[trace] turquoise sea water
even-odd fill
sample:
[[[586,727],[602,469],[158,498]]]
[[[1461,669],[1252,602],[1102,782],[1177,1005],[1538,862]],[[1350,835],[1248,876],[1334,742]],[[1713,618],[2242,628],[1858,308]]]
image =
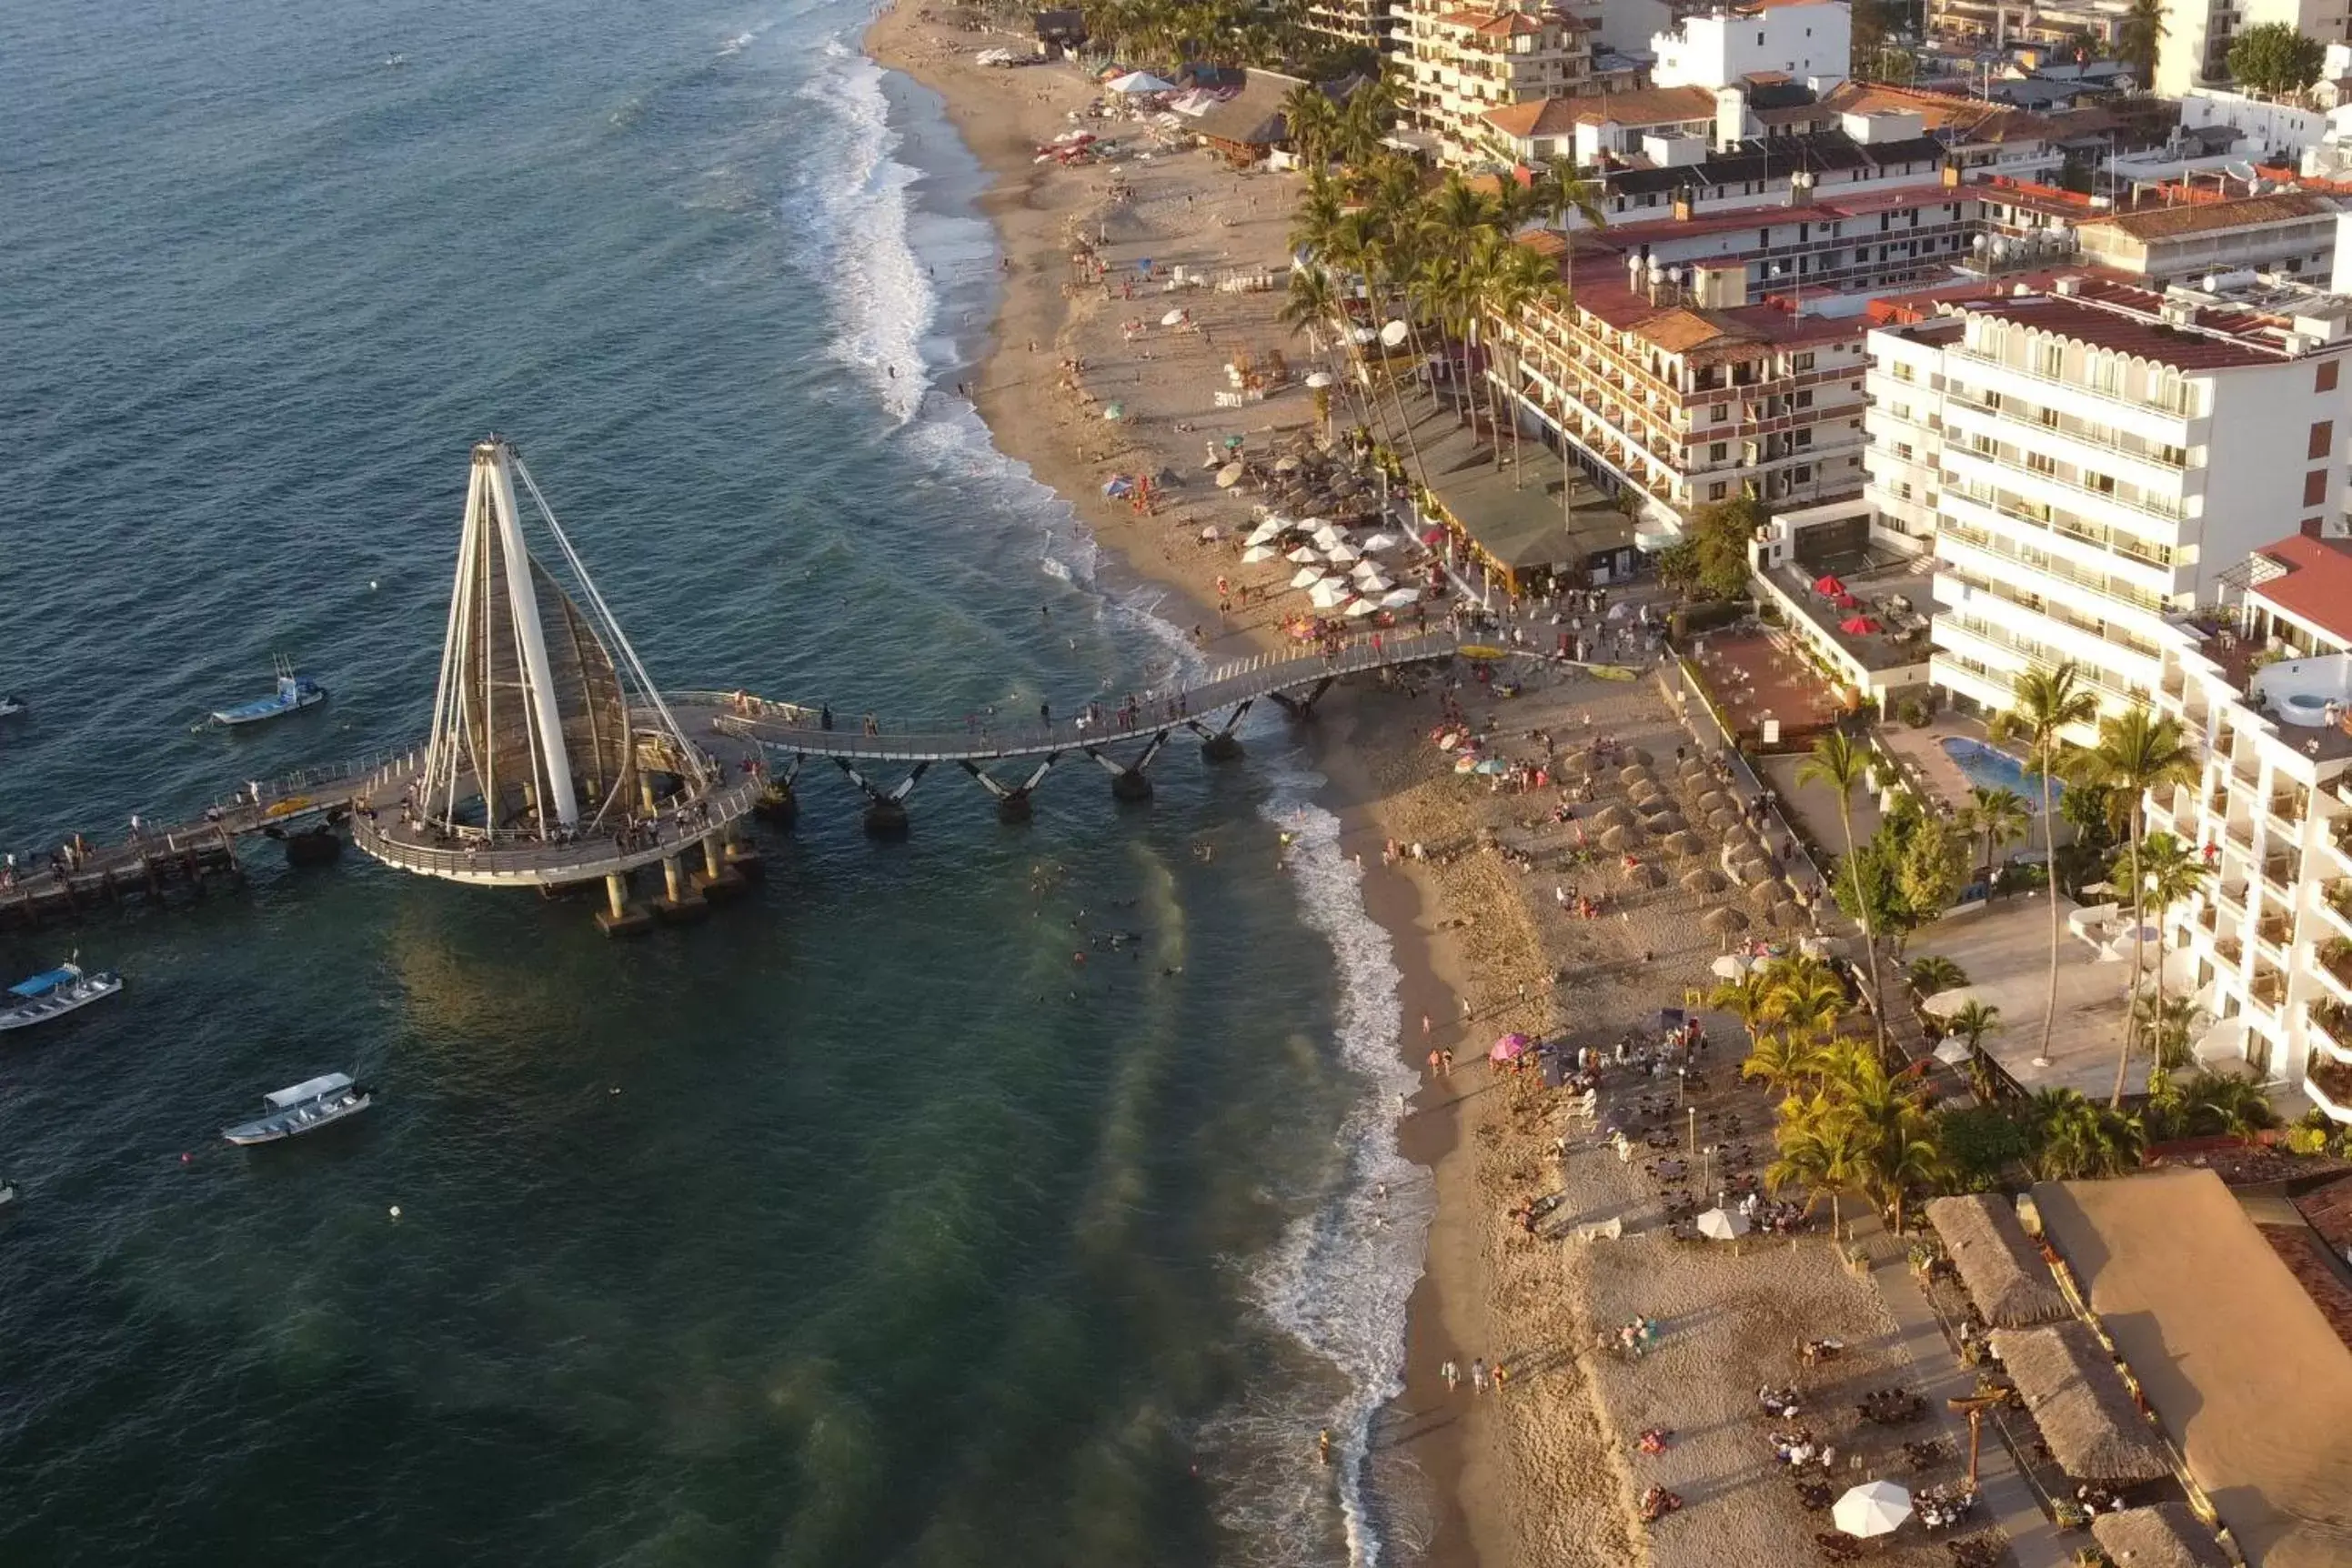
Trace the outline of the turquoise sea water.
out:
[[[1391,1510],[1356,1479],[1366,1421],[1395,1371],[1421,1188],[1393,1156],[1395,978],[1288,736],[1270,726],[1224,771],[1172,749],[1148,810],[1116,809],[1100,777],[1075,768],[1046,784],[1034,826],[1008,830],[960,778],[926,781],[908,844],[867,844],[845,787],[812,774],[801,826],[768,840],[765,886],[701,928],[608,944],[579,906],[443,887],[358,863],[296,874],[257,851],[247,891],[0,942],[0,967],[26,973],[79,951],[130,976],[122,998],[0,1047],[0,1168],[26,1195],[0,1226],[0,1563],[1320,1563],[1376,1557]],[[888,715],[1074,702],[1164,674],[1180,641],[937,385],[991,308],[992,242],[970,208],[975,172],[921,95],[857,57],[854,7],[521,0],[505,6],[23,2],[0,10],[0,685],[36,704],[0,733],[0,843],[20,851],[189,809],[245,780],[410,740],[426,722],[468,442],[491,427],[515,437],[657,680],[730,685]],[[239,1152],[214,1134],[265,1089],[343,1067],[383,1091],[367,1118],[308,1143]],[[276,651],[333,687],[331,704],[247,737],[192,728],[205,708],[263,689]],[[1321,1425],[1346,1439],[1336,1471],[1310,1460]],[[1276,822],[1305,836],[1288,872],[1275,873]]]

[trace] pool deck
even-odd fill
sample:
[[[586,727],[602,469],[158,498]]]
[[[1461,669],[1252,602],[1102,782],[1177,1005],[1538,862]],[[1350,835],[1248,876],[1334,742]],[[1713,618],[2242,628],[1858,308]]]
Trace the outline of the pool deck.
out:
[[[1915,729],[1902,725],[1882,725],[1876,732],[1880,742],[1906,765],[1906,770],[1937,801],[1955,811],[1967,804],[1975,783],[1941,745],[1945,739],[1958,739],[1992,746],[1982,723],[1949,713],[1938,715],[1927,728]],[[2038,784],[2017,787],[2038,816],[2040,806]]]

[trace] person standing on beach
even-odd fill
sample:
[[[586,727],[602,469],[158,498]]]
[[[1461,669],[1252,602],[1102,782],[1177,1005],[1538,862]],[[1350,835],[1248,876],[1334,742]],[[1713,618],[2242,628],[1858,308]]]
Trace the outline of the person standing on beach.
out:
[[[1450,1394],[1457,1391],[1461,1379],[1460,1370],[1457,1363],[1450,1358],[1443,1363],[1440,1371]]]
[[[1439,1052],[1440,1061],[1440,1076],[1449,1079],[1454,1065],[1454,1053],[1450,1049],[1443,1049]]]
[[[1472,1363],[1471,1376],[1474,1392],[1483,1392],[1487,1388],[1488,1373],[1486,1364],[1482,1358],[1475,1358]]]
[[[1441,1065],[1441,1052],[1433,1047],[1428,1052],[1427,1060],[1430,1077],[1433,1080],[1439,1077]]]

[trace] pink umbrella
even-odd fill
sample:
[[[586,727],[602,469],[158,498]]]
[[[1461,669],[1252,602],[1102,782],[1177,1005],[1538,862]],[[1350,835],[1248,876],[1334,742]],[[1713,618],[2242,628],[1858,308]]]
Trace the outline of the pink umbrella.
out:
[[[1490,1059],[1499,1064],[1516,1060],[1527,1051],[1529,1042],[1526,1035],[1516,1032],[1500,1037],[1490,1051]]]
[[[1841,623],[1840,629],[1847,634],[1858,636],[1874,634],[1880,629],[1877,623],[1866,616],[1856,615],[1846,619]]]
[[[1815,581],[1813,585],[1816,592],[1826,596],[1833,596],[1845,593],[1845,587],[1834,574],[1825,574]]]

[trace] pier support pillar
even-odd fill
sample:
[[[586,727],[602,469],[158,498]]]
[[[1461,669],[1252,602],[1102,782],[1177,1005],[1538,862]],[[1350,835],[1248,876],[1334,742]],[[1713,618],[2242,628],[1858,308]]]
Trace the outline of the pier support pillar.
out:
[[[1025,787],[1003,792],[997,798],[997,812],[1000,821],[1009,826],[1030,822],[1033,816],[1033,805],[1029,791]]]
[[[708,913],[708,902],[688,879],[680,858],[672,856],[664,858],[662,864],[665,879],[665,896],[656,907],[657,914],[666,921],[676,923],[700,918]]]
[[[796,821],[798,807],[797,796],[790,783],[771,783],[763,790],[752,807],[753,816],[761,822],[779,827],[789,827]]]
[[[959,760],[959,764],[977,783],[995,798],[1000,821],[1008,825],[1024,824],[1032,820],[1034,813],[1034,793],[1058,760],[1061,752],[1048,753],[1021,784],[1009,786],[993,777],[976,763],[968,760]]]
[[[1153,791],[1149,777],[1139,768],[1129,769],[1114,774],[1111,781],[1111,793],[1117,801],[1130,803],[1146,802],[1152,798]]]
[[[1238,760],[1242,754],[1242,747],[1238,739],[1229,730],[1210,734],[1202,743],[1201,753],[1204,760],[1213,763],[1222,763]]]
[[[694,885],[703,897],[713,901],[725,901],[743,892],[746,884],[742,873],[728,861],[721,835],[715,833],[701,841],[705,867],[693,879]]]
[[[650,928],[653,919],[643,908],[630,902],[628,879],[625,873],[615,872],[605,876],[606,908],[595,916],[598,927],[609,936],[635,934]]]
[[[1318,679],[1303,697],[1279,692],[1269,693],[1270,698],[1294,721],[1303,721],[1311,717],[1317,701],[1332,685],[1337,677],[1327,675]]]
[[[901,801],[885,796],[877,796],[870,799],[864,815],[863,826],[867,836],[874,838],[895,839],[907,837],[910,829],[909,815]]]
[[[755,844],[747,838],[735,836],[730,832],[722,847],[726,863],[738,875],[748,879],[762,876],[764,868],[761,851]]]

